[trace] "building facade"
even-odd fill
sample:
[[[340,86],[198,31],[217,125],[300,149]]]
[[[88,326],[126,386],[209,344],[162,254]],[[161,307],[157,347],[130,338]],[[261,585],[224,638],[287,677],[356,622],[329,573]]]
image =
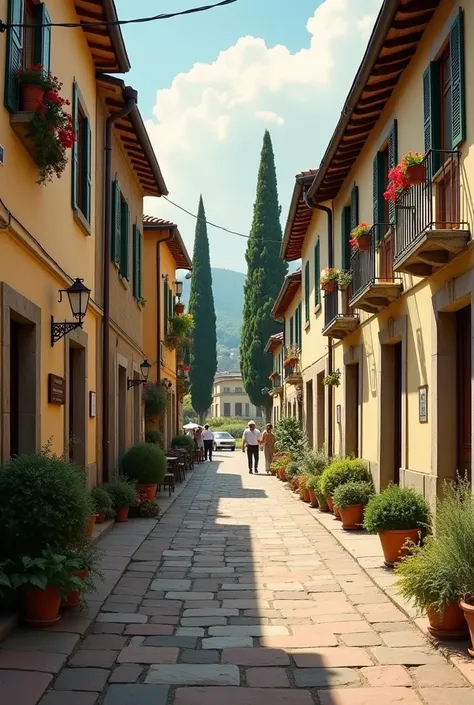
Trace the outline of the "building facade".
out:
[[[214,380],[213,388],[212,406],[208,415],[217,418],[221,417],[230,418],[242,418],[246,420],[258,419],[262,419],[262,410],[254,406],[251,402],[243,386],[242,376],[238,373],[225,373],[217,374]]]
[[[191,270],[192,264],[178,229],[174,223],[145,215],[143,223],[144,235],[144,297],[145,301],[144,318],[144,345],[145,355],[152,365],[149,381],[155,384],[162,384],[168,395],[167,413],[159,425],[164,437],[165,447],[169,447],[171,439],[179,430],[182,425],[181,414],[182,393],[179,385],[180,377],[185,375],[184,371],[179,369],[179,364],[185,361],[178,359],[177,350],[166,345],[166,338],[170,320],[175,314],[177,283],[177,270]]]
[[[362,63],[318,172],[296,178],[281,254],[288,260],[302,259],[304,316],[301,354],[305,416],[313,446],[325,444],[332,454],[353,454],[368,460],[378,489],[393,481],[415,488],[433,504],[444,480],[455,478],[457,472],[471,476],[473,425],[472,363],[474,348],[472,330],[474,272],[471,235],[473,215],[472,193],[474,132],[469,117],[474,109],[474,96],[470,79],[474,74],[474,50],[466,40],[474,26],[474,6],[445,0],[421,7],[418,3],[384,2]],[[390,201],[384,198],[390,171],[408,153],[421,152],[421,175],[403,183]],[[329,267],[352,273],[350,287],[318,295],[320,271]],[[351,250],[351,230],[362,222],[370,228],[368,246]],[[322,385],[323,378],[340,374],[340,385]]]

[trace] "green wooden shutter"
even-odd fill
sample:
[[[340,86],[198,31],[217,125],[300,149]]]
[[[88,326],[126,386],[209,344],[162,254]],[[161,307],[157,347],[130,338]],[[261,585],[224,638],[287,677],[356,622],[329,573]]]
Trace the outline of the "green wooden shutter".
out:
[[[138,277],[138,271],[139,267],[138,260],[138,232],[137,225],[133,223],[132,234],[132,282],[133,296],[138,299],[139,298]]]
[[[121,242],[120,265],[120,273],[125,279],[129,279],[129,239],[130,211],[128,203],[124,200],[122,200],[121,205]]]
[[[289,323],[290,325],[290,346],[294,344],[294,320],[293,315],[290,319]]]
[[[355,184],[352,189],[351,196],[351,207],[350,205],[351,213],[351,230],[355,228],[359,223],[359,187]]]
[[[78,139],[79,131],[79,104],[77,83],[73,81],[72,98],[72,112],[73,128],[76,136],[76,140],[73,145],[71,159],[72,172],[71,197],[72,208],[76,210],[79,206],[78,200],[79,190],[79,143]]]
[[[390,170],[398,164],[398,125],[397,120],[394,120],[393,124],[388,137],[388,166]],[[389,223],[394,225],[396,213],[395,204],[393,201],[389,201]],[[378,236],[378,240],[385,234],[379,231]],[[384,206],[381,212],[382,214],[384,211]],[[382,203],[383,201],[383,191],[382,193]],[[383,171],[382,173],[382,181],[383,179]],[[383,187],[384,191],[385,187]]]
[[[87,117],[84,121],[83,138],[83,144],[78,146],[83,149],[82,160],[83,170],[81,175],[82,181],[82,203],[80,204],[81,210],[88,223],[91,223],[91,196],[92,180],[91,176],[92,170],[92,135],[91,130],[90,121]]]
[[[7,29],[7,38],[6,65],[5,80],[4,103],[6,108],[11,112],[16,112],[19,110],[20,98],[20,89],[18,77],[18,71],[22,65],[23,37],[23,26],[17,26]],[[9,0],[8,15],[8,22],[11,24],[22,25],[24,19],[23,6],[23,0]]]
[[[377,152],[373,161],[373,224],[375,225],[383,223],[385,206],[383,194],[385,188],[384,179],[384,154],[381,152]]]
[[[439,65],[435,62],[431,62],[423,74],[423,100],[424,122],[424,139],[425,155],[431,150],[439,150],[441,142],[441,129],[440,122],[441,108],[439,82]],[[433,174],[437,171],[441,163],[439,151],[435,151],[430,162],[431,170]]]
[[[314,301],[316,307],[320,304],[320,244],[318,239],[314,249],[314,272],[315,290]]]
[[[138,295],[141,299],[143,295],[142,283],[143,279],[142,269],[143,255],[143,233],[140,231],[138,231]]]
[[[51,27],[46,25],[51,24],[51,19],[44,2],[36,6],[36,14],[35,18],[36,24],[34,53],[35,55],[35,63],[43,65],[45,73],[49,73],[51,65]]]
[[[164,322],[164,332],[166,336],[168,329],[168,284],[166,278],[163,283],[163,300]]]
[[[174,298],[173,293],[171,288],[169,288],[168,293],[168,314],[170,318],[172,318],[174,314],[174,308],[173,304],[174,302]]]
[[[341,219],[341,267],[345,270],[350,270],[351,249],[349,241],[352,227],[352,216],[352,207],[347,206],[342,208]]]
[[[121,251],[121,199],[120,186],[118,180],[114,180],[112,184],[112,211],[111,228],[112,232],[111,245],[112,249],[111,254],[112,261],[120,265]]]
[[[302,306],[301,302],[298,306],[298,345],[301,349],[302,339]]]
[[[308,260],[305,266],[305,322],[308,322],[310,319],[310,265]]]
[[[451,94],[452,108],[452,150],[465,140],[466,136],[465,91],[464,66],[464,30],[463,11],[461,8],[450,30],[450,50],[451,68],[452,90]]]

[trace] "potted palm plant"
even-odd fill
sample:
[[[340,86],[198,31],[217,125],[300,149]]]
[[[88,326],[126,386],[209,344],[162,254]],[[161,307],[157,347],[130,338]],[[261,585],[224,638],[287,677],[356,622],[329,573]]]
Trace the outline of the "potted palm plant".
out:
[[[374,495],[374,488],[372,482],[359,481],[357,482],[348,482],[337,487],[334,491],[333,500],[339,510],[344,530],[356,530],[361,528],[363,521],[363,517],[364,509],[368,502],[370,497]]]
[[[404,556],[408,554],[410,549],[408,544],[418,544],[422,536],[426,534],[430,525],[431,515],[429,507],[424,498],[411,488],[402,488],[397,485],[389,485],[384,491],[370,499],[364,512],[364,528],[371,533],[378,533],[383,549],[386,566],[391,567]]]

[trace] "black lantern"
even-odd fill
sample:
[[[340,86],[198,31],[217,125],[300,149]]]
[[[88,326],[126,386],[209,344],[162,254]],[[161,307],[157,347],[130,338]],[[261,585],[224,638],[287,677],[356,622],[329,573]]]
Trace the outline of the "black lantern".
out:
[[[140,365],[140,369],[143,379],[127,379],[127,387],[128,389],[144,384],[148,381],[149,376],[152,365],[146,358]]]
[[[180,300],[183,293],[183,282],[178,280],[174,282],[175,286],[176,295],[178,299],[179,300]]]
[[[76,320],[75,322],[55,322],[53,316],[51,318],[51,344],[53,347],[56,342],[69,333],[78,328],[82,328],[84,319],[88,308],[91,290],[84,285],[83,279],[77,278],[69,288],[63,290],[59,290],[59,303],[62,302],[63,293],[67,294],[70,306],[73,316]]]

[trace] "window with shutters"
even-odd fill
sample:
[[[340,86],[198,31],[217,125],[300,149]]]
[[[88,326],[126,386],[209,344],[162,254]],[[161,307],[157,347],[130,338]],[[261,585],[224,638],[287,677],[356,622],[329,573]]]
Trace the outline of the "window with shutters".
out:
[[[230,417],[231,415],[231,404],[229,403],[224,403],[224,417]]]
[[[439,73],[440,83],[439,90],[441,98],[440,107],[440,146],[443,151],[451,149],[452,141],[452,92],[451,69],[451,56],[449,44],[439,59]]]
[[[24,0],[24,37],[22,57],[22,64],[23,68],[29,67],[35,64],[35,43],[37,11],[35,6],[32,0]]]
[[[320,289],[320,243],[319,238],[314,249],[314,304],[316,308],[320,303],[320,296],[321,298]]]
[[[350,264],[351,250],[350,242],[352,228],[359,223],[357,221],[353,227],[352,209],[351,206],[346,206],[342,208],[341,219],[341,269],[347,270],[351,268]],[[358,217],[358,206],[357,208],[357,219]]]
[[[91,186],[92,164],[92,143],[91,122],[78,86],[74,81],[73,88],[72,114],[74,129],[76,136],[76,141],[73,146],[72,151],[72,207],[81,224],[86,227],[87,232],[90,232],[91,214]]]
[[[310,265],[308,260],[305,266],[305,321],[307,324],[310,320]]]
[[[133,295],[137,300],[141,300],[143,295],[142,292],[142,261],[143,235],[135,223],[133,229],[133,241],[132,245],[133,257]]]
[[[294,340],[294,317],[292,316],[289,321],[289,335],[290,345],[293,345],[295,341]]]
[[[241,402],[237,402],[236,404],[235,402],[235,416],[241,418],[242,416],[242,404]]]
[[[121,242],[120,265],[120,275],[125,279],[129,280],[129,244],[130,236],[129,238],[130,224],[130,212],[128,202],[121,196]]]

